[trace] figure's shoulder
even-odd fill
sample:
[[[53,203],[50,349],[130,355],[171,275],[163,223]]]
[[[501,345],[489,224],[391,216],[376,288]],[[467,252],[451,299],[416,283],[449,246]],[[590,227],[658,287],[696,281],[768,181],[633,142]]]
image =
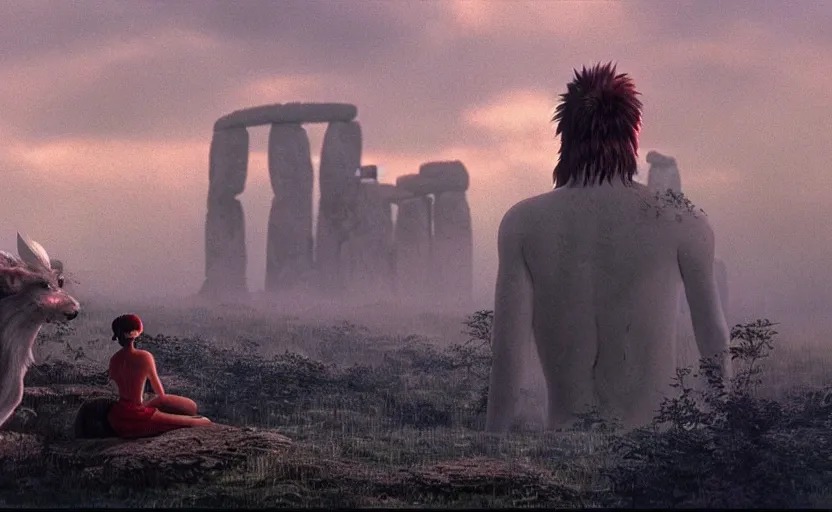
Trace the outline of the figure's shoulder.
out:
[[[139,349],[137,350],[136,351],[136,355],[141,358],[147,360],[152,360],[154,359],[152,353],[146,350]]]
[[[675,192],[670,189],[663,191],[649,191],[649,193],[642,193],[642,209],[648,211],[654,211],[657,218],[663,217],[681,224],[685,224],[689,226],[693,229],[709,229],[709,224],[707,216],[704,210],[695,204],[682,192]]]
[[[513,205],[505,214],[503,218],[525,220],[538,214],[547,206],[557,199],[554,195],[554,192],[549,192],[524,199]]]
[[[534,223],[547,200],[551,200],[550,192],[525,199],[515,204],[506,211],[500,225],[500,231],[507,232],[507,231],[519,233],[523,231]]]

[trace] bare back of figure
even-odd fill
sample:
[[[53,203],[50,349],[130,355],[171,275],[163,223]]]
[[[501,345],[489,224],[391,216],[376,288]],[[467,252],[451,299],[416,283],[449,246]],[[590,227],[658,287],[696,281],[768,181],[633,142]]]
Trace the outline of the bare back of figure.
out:
[[[626,425],[648,421],[669,389],[675,361],[675,317],[682,280],[677,252],[683,239],[702,227],[703,214],[652,194],[644,185],[615,182],[594,187],[563,187],[528,201],[526,207],[533,230],[528,231],[523,244],[526,263],[534,281],[533,334],[548,386],[548,423],[553,426],[562,426],[575,419],[574,414],[590,406],[597,406],[604,416],[621,418]]]

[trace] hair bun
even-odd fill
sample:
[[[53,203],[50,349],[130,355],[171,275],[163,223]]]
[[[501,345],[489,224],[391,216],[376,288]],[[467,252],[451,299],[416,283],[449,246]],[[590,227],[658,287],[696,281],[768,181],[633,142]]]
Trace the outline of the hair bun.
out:
[[[132,331],[143,331],[143,326],[141,320],[137,315],[129,314],[118,316],[112,323],[112,330],[114,334],[114,340],[120,334],[126,333]]]

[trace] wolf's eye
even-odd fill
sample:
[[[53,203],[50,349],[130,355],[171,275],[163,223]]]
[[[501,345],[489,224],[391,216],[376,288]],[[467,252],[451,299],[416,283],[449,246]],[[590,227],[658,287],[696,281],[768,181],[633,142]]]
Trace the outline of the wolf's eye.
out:
[[[58,283],[58,285],[61,289],[64,285],[64,279],[63,277],[59,277],[57,281]]]
[[[48,281],[42,281],[39,283],[41,288],[48,289],[50,288],[50,285]]]

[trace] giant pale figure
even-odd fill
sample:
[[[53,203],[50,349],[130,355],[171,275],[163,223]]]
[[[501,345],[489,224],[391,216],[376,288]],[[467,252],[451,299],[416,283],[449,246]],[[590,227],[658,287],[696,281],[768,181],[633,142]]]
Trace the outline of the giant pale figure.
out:
[[[599,65],[577,72],[556,110],[557,134],[561,136],[560,158],[554,172],[556,186],[552,191],[520,202],[505,214],[498,232],[499,259],[492,344],[493,358],[486,424],[487,431],[505,432],[511,424],[523,371],[524,349],[532,342],[536,345],[548,393],[547,425],[551,428],[566,426],[588,407],[596,406],[604,418],[618,417],[627,427],[647,422],[669,390],[675,364],[674,333],[679,284],[683,284],[691,310],[699,351],[705,356],[716,356],[724,376],[730,373],[730,362],[725,355],[729,336],[714,279],[714,235],[704,214],[667,195],[655,196],[649,188],[634,182],[642,106],[630,77],[616,73],[613,64]]]

